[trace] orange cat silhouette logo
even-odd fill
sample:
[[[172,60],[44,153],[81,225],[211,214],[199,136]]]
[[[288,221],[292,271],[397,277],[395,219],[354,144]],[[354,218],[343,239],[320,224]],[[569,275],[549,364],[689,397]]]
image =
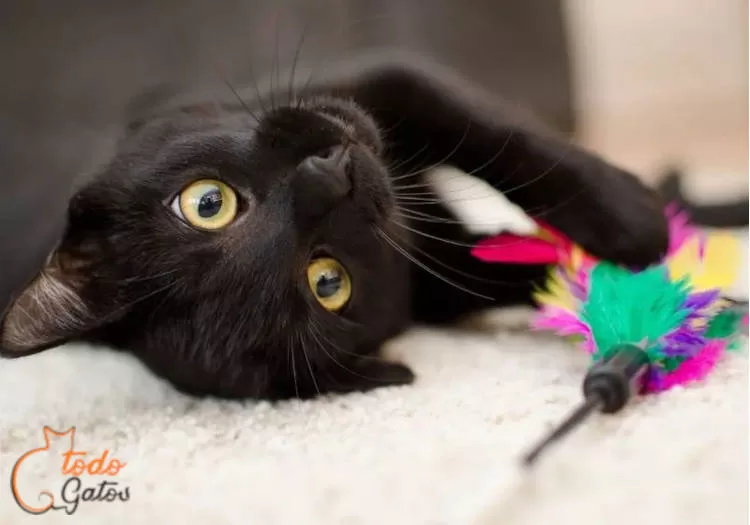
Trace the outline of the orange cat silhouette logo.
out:
[[[30,450],[21,456],[14,465],[11,475],[11,489],[15,500],[21,509],[31,514],[42,514],[52,510],[62,510],[70,516],[78,509],[80,502],[124,502],[129,500],[130,488],[115,480],[127,464],[114,457],[107,449],[98,454],[75,449],[75,427],[59,432],[45,426],[43,430],[44,446]],[[38,482],[42,479],[43,488],[29,486],[29,476]],[[85,486],[84,481],[101,479],[95,486]]]

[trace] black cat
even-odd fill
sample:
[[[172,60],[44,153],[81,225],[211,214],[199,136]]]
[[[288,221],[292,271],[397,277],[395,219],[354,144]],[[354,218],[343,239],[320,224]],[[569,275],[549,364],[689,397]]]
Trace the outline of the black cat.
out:
[[[110,162],[81,187],[70,200],[67,231],[46,266],[4,313],[1,338],[3,356],[15,357],[34,353],[72,339],[100,342],[130,351],[179,388],[192,394],[279,399],[410,383],[414,376],[407,367],[378,358],[379,346],[415,322],[445,323],[488,306],[529,302],[532,284],[544,276],[545,268],[482,264],[470,256],[469,248],[476,240],[427,184],[429,168],[445,163],[487,181],[532,216],[540,216],[597,256],[636,267],[659,260],[667,248],[667,230],[660,199],[633,176],[513,115],[502,103],[435,64],[402,59],[364,65],[292,91],[280,89],[264,100],[240,96],[230,102],[186,105],[138,120],[130,126]]]

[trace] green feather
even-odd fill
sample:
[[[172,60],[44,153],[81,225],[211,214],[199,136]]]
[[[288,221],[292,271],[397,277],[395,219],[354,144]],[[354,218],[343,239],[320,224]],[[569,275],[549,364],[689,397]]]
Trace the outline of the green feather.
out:
[[[743,316],[743,312],[730,308],[725,308],[710,320],[706,329],[705,336],[709,339],[720,339],[727,338],[735,334],[741,321]]]
[[[662,369],[667,372],[672,372],[678,368],[684,361],[684,357],[679,356],[675,356],[671,357],[666,357],[661,360]]]
[[[602,261],[594,267],[589,278],[589,296],[582,308],[581,319],[590,327],[597,349],[592,359],[597,360],[608,357],[608,352],[624,342],[644,347],[653,362],[663,362],[665,356],[657,343],[661,337],[679,327],[686,320],[687,312],[681,308],[689,293],[688,280],[671,281],[666,266],[656,266],[636,273]]]

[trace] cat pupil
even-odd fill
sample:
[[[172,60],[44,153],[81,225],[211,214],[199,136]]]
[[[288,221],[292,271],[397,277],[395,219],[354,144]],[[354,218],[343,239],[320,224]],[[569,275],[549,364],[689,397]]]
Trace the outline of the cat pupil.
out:
[[[337,272],[327,272],[320,276],[316,284],[316,292],[319,297],[324,298],[330,297],[336,294],[340,289],[342,280],[341,275]]]
[[[221,193],[217,188],[202,195],[198,204],[198,214],[203,218],[209,218],[215,216],[221,209],[223,201]]]

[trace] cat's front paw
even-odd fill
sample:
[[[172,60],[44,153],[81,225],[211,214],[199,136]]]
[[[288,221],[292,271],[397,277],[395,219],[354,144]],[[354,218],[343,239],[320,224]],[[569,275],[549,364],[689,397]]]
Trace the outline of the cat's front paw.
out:
[[[402,364],[389,362],[376,358],[365,358],[355,363],[349,363],[344,367],[338,367],[335,384],[331,383],[331,390],[338,393],[363,392],[381,387],[407,385],[414,381],[415,375],[408,367]]]
[[[630,267],[643,267],[661,261],[668,249],[668,228],[663,203],[658,194],[629,173],[610,167],[603,176],[590,178],[586,181],[578,197],[567,205],[559,208],[549,215],[549,222],[594,256]]]

